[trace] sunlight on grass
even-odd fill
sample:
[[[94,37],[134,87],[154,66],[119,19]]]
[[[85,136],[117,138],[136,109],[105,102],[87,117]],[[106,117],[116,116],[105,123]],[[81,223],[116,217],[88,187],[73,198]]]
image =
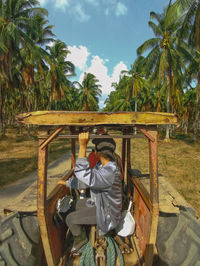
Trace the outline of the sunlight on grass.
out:
[[[0,139],[0,187],[7,184],[11,183],[17,180],[27,176],[34,171],[37,170],[37,166],[38,160],[37,161],[38,143],[37,138],[34,136],[29,137],[25,136],[18,136],[14,130],[8,133],[6,138]],[[59,139],[52,142],[49,146],[48,161],[49,163],[58,158],[65,153],[69,147],[69,140],[63,140]]]
[[[159,140],[158,145],[158,171],[162,176],[166,177],[169,181],[177,190],[195,209],[198,216],[200,216],[200,173],[200,147],[199,143],[190,143],[180,140],[173,139],[168,143],[164,142],[161,140]],[[134,139],[131,141],[132,145],[132,153],[131,151],[132,159],[132,167],[140,170],[144,174],[149,173],[148,164],[148,141],[145,139]]]

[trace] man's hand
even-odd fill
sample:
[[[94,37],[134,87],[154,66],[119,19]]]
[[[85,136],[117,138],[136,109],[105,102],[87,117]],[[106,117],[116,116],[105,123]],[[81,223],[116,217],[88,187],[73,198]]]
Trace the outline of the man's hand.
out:
[[[79,136],[79,145],[82,146],[87,146],[87,144],[89,140],[89,132],[82,132],[84,133],[80,133]]]
[[[57,184],[61,185],[65,185],[66,187],[66,181],[64,180],[59,180]]]
[[[86,150],[87,144],[89,140],[89,132],[82,132],[84,133],[80,133],[79,136],[79,153],[78,157],[81,158],[87,157],[86,156]]]

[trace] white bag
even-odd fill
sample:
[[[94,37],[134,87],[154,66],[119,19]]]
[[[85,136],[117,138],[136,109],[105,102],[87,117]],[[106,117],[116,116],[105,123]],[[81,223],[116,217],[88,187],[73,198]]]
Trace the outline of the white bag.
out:
[[[134,233],[135,227],[135,221],[130,211],[132,205],[132,201],[130,201],[129,205],[128,210],[126,210],[122,212],[122,216],[120,221],[118,225],[115,230],[116,230],[117,234],[123,237],[125,237]]]

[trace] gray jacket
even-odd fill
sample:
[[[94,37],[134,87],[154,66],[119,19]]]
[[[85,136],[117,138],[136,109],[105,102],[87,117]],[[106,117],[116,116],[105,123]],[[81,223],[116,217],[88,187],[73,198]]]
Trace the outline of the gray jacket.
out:
[[[90,187],[91,199],[86,202],[90,205],[96,205],[96,209],[97,223],[99,234],[103,235],[117,226],[119,222],[121,217],[122,201],[122,190],[121,173],[120,169],[115,162],[111,161],[104,166],[103,167],[99,161],[93,169],[90,169],[89,164],[87,158],[78,158],[76,162],[75,171],[75,175],[79,181],[89,187]]]

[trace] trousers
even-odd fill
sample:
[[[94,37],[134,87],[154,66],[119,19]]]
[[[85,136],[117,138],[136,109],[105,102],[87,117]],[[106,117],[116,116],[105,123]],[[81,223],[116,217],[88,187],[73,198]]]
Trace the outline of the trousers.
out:
[[[76,208],[74,212],[69,213],[66,218],[66,223],[68,227],[72,233],[73,236],[77,236],[81,234],[82,229],[82,225],[96,225],[96,206],[88,207],[86,204],[87,198],[83,198],[85,199],[79,199],[76,204]]]

